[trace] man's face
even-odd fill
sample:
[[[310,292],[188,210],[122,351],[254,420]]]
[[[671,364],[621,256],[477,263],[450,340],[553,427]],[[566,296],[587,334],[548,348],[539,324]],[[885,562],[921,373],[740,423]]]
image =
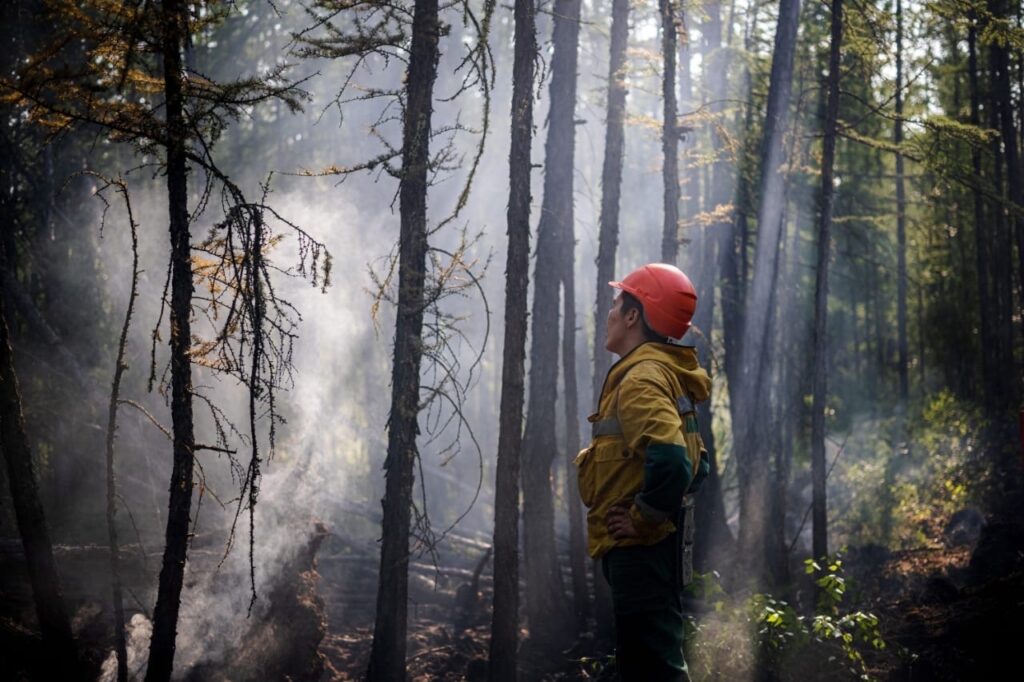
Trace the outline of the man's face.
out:
[[[626,338],[628,327],[626,318],[622,312],[622,303],[623,299],[620,292],[614,300],[612,307],[609,311],[606,320],[606,337],[605,348],[610,352],[621,355],[620,351]]]

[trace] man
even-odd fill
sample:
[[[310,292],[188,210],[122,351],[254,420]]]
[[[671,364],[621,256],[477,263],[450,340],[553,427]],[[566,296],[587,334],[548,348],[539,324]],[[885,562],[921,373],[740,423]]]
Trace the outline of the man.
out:
[[[616,664],[624,682],[649,682],[690,680],[683,656],[683,618],[680,598],[686,561],[681,526],[684,494],[694,492],[707,473],[708,463],[694,415],[694,403],[708,399],[711,381],[706,371],[699,367],[694,348],[669,343],[684,336],[696,307],[696,292],[686,275],[672,265],[650,264],[637,269],[621,281],[608,283],[621,291],[606,320],[606,349],[620,356],[605,379],[597,413],[591,416],[593,441],[577,458],[580,494],[588,510],[588,551],[593,558],[602,560],[602,571],[611,588],[616,628]]]

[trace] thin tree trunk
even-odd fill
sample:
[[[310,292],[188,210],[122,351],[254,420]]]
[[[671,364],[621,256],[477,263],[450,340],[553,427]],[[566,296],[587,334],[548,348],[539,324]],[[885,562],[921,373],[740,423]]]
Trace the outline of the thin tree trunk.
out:
[[[839,102],[840,54],[842,39],[842,0],[832,0],[831,37],[828,82],[828,98],[823,135],[822,182],[815,288],[814,363],[811,459],[812,471],[812,549],[814,559],[821,561],[828,555],[825,441],[825,414],[827,398],[827,307],[831,225],[834,199],[833,169],[834,163]]]
[[[762,150],[760,203],[758,213],[758,232],[754,274],[746,297],[743,335],[738,413],[744,415],[738,430],[736,454],[740,463],[740,528],[739,553],[748,570],[744,573],[758,580],[764,577],[767,511],[768,477],[767,453],[757,446],[757,424],[761,419],[764,365],[763,350],[767,332],[777,264],[784,190],[784,181],[780,168],[783,162],[783,138],[789,119],[789,106],[800,4],[799,0],[781,0],[774,46]]]
[[[569,526],[570,566],[573,590],[573,599],[576,633],[585,631],[590,613],[586,574],[586,542],[583,513],[575,469],[572,462],[580,448],[579,413],[576,366],[576,326],[574,260],[574,240],[570,221],[566,244],[562,283],[563,289],[563,320],[562,353],[566,434],[566,466],[565,489]]]
[[[3,304],[4,294],[0,286],[0,446],[7,462],[7,475],[19,532],[21,536],[32,593],[44,647],[47,653],[48,672],[56,679],[74,679],[80,676],[77,670],[77,657],[69,618],[63,599],[60,579],[54,559],[51,541],[40,496],[24,419],[20,391],[15,370],[9,332]]]
[[[506,267],[506,299],[500,415],[495,494],[494,567],[494,602],[492,616],[488,677],[491,682],[513,682],[517,676],[518,588],[518,567],[519,467],[522,432],[529,248],[530,179],[532,128],[532,95],[536,41],[533,0],[516,0],[514,9],[515,37],[509,167],[510,191],[507,214],[508,252]]]
[[[409,538],[414,464],[417,456],[417,446],[424,293],[427,247],[426,208],[433,87],[437,71],[440,28],[437,0],[416,0],[414,12],[403,126],[403,158],[400,185],[399,290],[393,363],[392,392],[389,417],[385,496],[383,500],[382,546],[374,634],[367,679],[376,682],[405,680]]]
[[[883,314],[882,301],[880,293],[885,277],[879,265],[873,266],[874,274],[871,280],[872,294],[871,304],[876,370],[877,378],[875,387],[879,390],[886,387],[887,378],[888,356],[886,349],[886,340],[882,320]],[[877,256],[877,249],[874,255]]]
[[[561,102],[557,110],[559,120],[555,121],[555,83],[554,72],[551,87],[552,107],[550,123],[552,134],[558,126],[559,133],[570,136],[567,153],[563,148],[556,158],[548,157],[546,173],[564,174],[567,180],[559,190],[567,195],[557,198],[565,203],[559,209],[563,232],[563,266],[562,270],[563,314],[562,353],[566,439],[565,486],[570,542],[570,565],[576,633],[585,630],[590,613],[586,574],[586,543],[582,506],[578,490],[578,483],[572,463],[580,447],[578,390],[577,383],[576,343],[574,210],[572,193],[574,173],[575,126],[574,107],[577,85],[577,61],[581,0],[570,0],[555,4],[556,21],[554,41],[563,47],[567,62],[571,62],[571,78],[568,63],[558,81],[565,90],[558,98],[567,98],[569,102]]]
[[[679,9],[679,16],[685,38],[679,47],[678,69],[680,97],[679,107],[684,111],[696,111],[698,98],[693,93],[692,59],[695,51],[689,30],[683,5]],[[700,210],[702,195],[700,176],[702,168],[696,163],[684,163],[683,182],[686,190],[682,197],[682,211],[681,218],[684,223],[691,220]],[[685,161],[695,146],[694,137],[686,136],[681,141],[680,151]]]
[[[918,327],[919,381],[921,385],[921,395],[923,396],[927,390],[925,381],[926,377],[924,319],[923,287],[919,284],[917,288],[918,310]]]
[[[678,172],[678,156],[679,134],[677,122],[676,79],[676,49],[677,41],[675,7],[673,0],[659,0],[659,8],[662,32],[662,55],[664,64],[662,81],[663,115],[662,147],[663,155],[663,232],[661,258],[663,262],[675,264],[678,256],[679,200],[680,194]]]
[[[594,368],[592,379],[592,404],[596,410],[607,373],[612,364],[612,354],[605,349],[605,316],[611,307],[613,292],[607,283],[615,278],[615,264],[618,241],[620,201],[624,154],[624,128],[627,90],[626,83],[627,69],[626,54],[629,31],[630,0],[612,0],[612,20],[610,34],[608,92],[605,145],[602,170],[602,190],[597,267],[593,354]],[[610,593],[599,569],[595,564],[594,579],[595,601],[599,637],[608,640],[611,635],[612,606]]]
[[[173,459],[165,547],[156,603],[146,678],[147,682],[165,682],[171,678],[176,644],[177,624],[187,551],[193,483],[194,445],[193,409],[189,352],[191,343],[191,304],[193,288],[187,188],[186,143],[188,134],[184,117],[184,98],[182,88],[182,54],[187,34],[187,10],[182,0],[165,0],[162,6],[162,42],[167,140],[167,176],[171,257],[171,277],[170,340],[171,359]]]
[[[901,403],[906,404],[909,390],[908,369],[909,356],[907,332],[907,286],[905,214],[906,208],[904,177],[904,159],[899,147],[903,140],[903,21],[902,0],[896,0],[896,77],[894,143],[897,149],[895,154],[896,176],[898,266],[897,273],[897,304],[899,363],[899,395]]]
[[[612,20],[610,38],[609,80],[605,145],[602,172],[602,197],[601,201],[595,310],[594,365],[592,392],[592,404],[596,407],[599,401],[604,379],[612,363],[612,355],[604,347],[604,316],[611,307],[613,292],[607,283],[615,277],[615,262],[618,243],[619,217],[624,148],[624,132],[626,89],[626,52],[628,40],[629,0],[612,0]]]
[[[115,648],[117,655],[117,677],[119,682],[126,682],[128,677],[124,611],[120,567],[120,552],[116,524],[116,481],[114,465],[114,446],[116,437],[118,404],[121,380],[127,365],[124,360],[128,334],[137,294],[138,274],[138,243],[136,226],[127,187],[121,184],[120,189],[125,199],[132,242],[132,277],[129,297],[119,341],[108,411],[108,422],[106,440],[107,490],[107,516],[108,540],[110,554],[112,598],[115,624]]]
[[[542,661],[550,660],[549,650],[560,647],[565,636],[567,612],[554,536],[554,510],[551,475],[554,456],[558,451],[555,431],[558,365],[559,286],[563,278],[563,251],[572,228],[573,164],[575,133],[574,112],[576,93],[580,0],[556,0],[554,8],[548,133],[545,146],[544,192],[537,233],[531,318],[534,332],[531,339],[527,418],[523,442],[523,522],[527,617],[531,643],[541,648],[532,648]]]

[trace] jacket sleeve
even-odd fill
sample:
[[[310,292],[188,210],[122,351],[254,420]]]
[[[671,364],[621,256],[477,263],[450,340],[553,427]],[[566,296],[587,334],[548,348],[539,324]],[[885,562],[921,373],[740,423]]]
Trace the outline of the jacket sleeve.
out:
[[[622,382],[618,400],[618,416],[627,446],[630,450],[642,452],[644,459],[644,481],[642,490],[635,496],[631,515],[635,527],[638,522],[657,525],[672,517],[681,504],[683,496],[694,475],[681,431],[681,421],[668,379],[660,368],[637,365]]]
[[[700,455],[700,459],[698,467],[698,471],[695,475],[688,492],[694,493],[698,492],[709,473],[710,467],[708,455],[706,451],[701,451]]]

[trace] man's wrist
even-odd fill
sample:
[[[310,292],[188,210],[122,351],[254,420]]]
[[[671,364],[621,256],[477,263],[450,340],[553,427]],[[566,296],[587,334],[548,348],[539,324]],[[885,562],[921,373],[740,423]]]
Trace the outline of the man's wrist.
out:
[[[640,522],[648,526],[655,526],[660,524],[669,519],[669,514],[652,507],[644,501],[641,494],[637,494],[634,498],[633,504],[630,508],[630,514],[634,519],[634,524],[639,517]]]

